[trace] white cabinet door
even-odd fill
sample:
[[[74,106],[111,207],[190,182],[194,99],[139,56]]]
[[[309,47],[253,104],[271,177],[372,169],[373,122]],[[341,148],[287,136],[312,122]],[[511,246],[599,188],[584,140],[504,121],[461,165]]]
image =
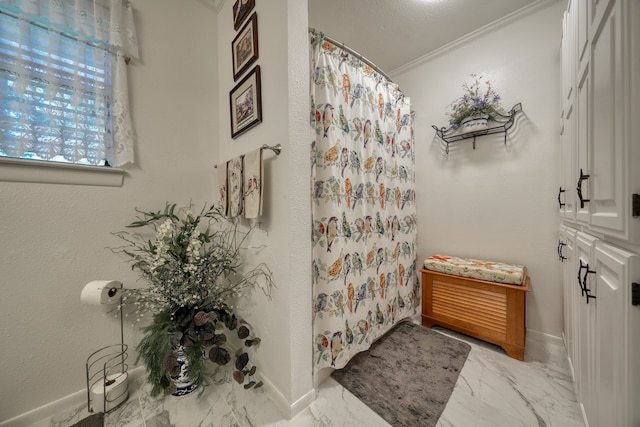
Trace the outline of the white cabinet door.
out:
[[[558,197],[560,210],[560,216],[565,219],[571,221],[575,220],[575,184],[575,129],[576,125],[574,104],[571,104],[566,107],[561,138],[561,183]]]
[[[587,0],[590,5],[590,9],[589,13],[590,17],[590,28],[597,27],[601,23],[604,18],[607,11],[611,5],[616,0]]]
[[[564,340],[571,371],[575,383],[576,379],[575,371],[576,339],[575,341],[576,333],[575,329],[577,324],[576,314],[577,314],[576,308],[579,301],[579,294],[575,285],[576,280],[575,257],[574,251],[576,234],[576,230],[561,224],[560,229],[560,239],[558,249],[558,254],[562,263],[563,273],[563,290]]]
[[[573,191],[578,196],[575,201],[576,217],[579,222],[588,224],[589,220],[589,203],[583,201],[589,199],[590,190],[589,187],[591,181],[579,178],[588,175],[590,169],[588,147],[589,149],[589,113],[591,107],[589,103],[590,97],[590,70],[587,63],[579,77],[577,88],[577,131],[575,149],[575,157],[577,164],[575,170]]]
[[[563,37],[561,47],[561,55],[563,79],[562,84],[563,106],[566,112],[566,106],[573,102],[575,82],[576,64],[577,57],[576,52],[577,35],[576,26],[576,7],[575,9],[576,0],[569,0],[568,7],[563,20]]]
[[[598,393],[598,399],[591,403],[596,405],[597,421],[593,425],[618,427],[635,426],[640,425],[640,417],[636,408],[640,402],[640,384],[633,382],[632,370],[637,363],[637,355],[629,346],[631,335],[638,333],[638,306],[631,306],[631,285],[634,274],[637,281],[639,256],[600,241],[596,243],[595,262],[592,266],[595,278],[595,290],[594,295],[597,299],[594,322],[595,331],[595,379],[594,386]],[[630,316],[635,313],[635,317]]]
[[[625,290],[625,307],[627,327],[627,348],[628,350],[625,361],[628,368],[627,375],[628,380],[627,389],[628,396],[627,400],[629,407],[627,412],[628,418],[628,425],[640,426],[640,365],[638,362],[638,356],[640,353],[640,328],[640,304],[638,300],[640,291],[640,263],[636,257],[629,268],[630,283],[625,284],[632,287],[631,291]],[[629,300],[632,295],[634,286],[635,287],[636,298],[635,305]]]
[[[596,3],[598,14],[601,6],[608,5],[598,27],[594,27],[591,35],[591,71],[590,75],[591,95],[589,100],[591,107],[590,163],[591,167],[588,176],[590,194],[588,200],[592,227],[604,233],[624,237],[625,231],[624,223],[627,203],[624,193],[624,178],[626,174],[624,116],[624,82],[623,77],[621,11],[622,1],[601,1]]]
[[[595,295],[594,276],[587,271],[593,271],[594,248],[597,238],[579,231],[576,236],[576,257],[577,263],[573,281],[576,297],[577,325],[576,332],[577,350],[576,359],[577,397],[587,426],[597,426],[597,394],[595,386],[595,366],[594,362],[595,350],[594,322],[595,320],[596,300],[592,299],[587,299],[587,295]]]
[[[589,16],[588,12],[589,6],[588,2],[582,1],[577,1],[575,6],[576,10],[577,50],[578,69],[582,69],[587,61],[589,56],[588,41]]]
[[[562,92],[562,117],[560,141],[560,183],[558,193],[559,213],[562,218],[571,222],[575,221],[575,172],[576,162],[575,158],[576,126],[575,89],[576,81],[575,77],[576,69],[576,14],[577,10],[575,6],[578,2],[574,0],[568,2],[568,9],[563,18],[563,37],[561,42]]]

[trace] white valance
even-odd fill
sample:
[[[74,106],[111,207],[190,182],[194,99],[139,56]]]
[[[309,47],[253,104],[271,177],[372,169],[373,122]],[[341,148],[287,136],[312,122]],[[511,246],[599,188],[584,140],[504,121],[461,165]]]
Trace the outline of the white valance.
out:
[[[128,0],[0,0],[1,23],[0,34],[0,72],[7,85],[0,90],[5,107],[14,117],[0,115],[0,130],[4,135],[0,148],[8,156],[23,157],[23,153],[35,153],[35,158],[95,164],[105,157],[113,167],[133,162],[134,135],[129,106],[126,63],[130,58],[138,58],[139,50],[131,5]]]

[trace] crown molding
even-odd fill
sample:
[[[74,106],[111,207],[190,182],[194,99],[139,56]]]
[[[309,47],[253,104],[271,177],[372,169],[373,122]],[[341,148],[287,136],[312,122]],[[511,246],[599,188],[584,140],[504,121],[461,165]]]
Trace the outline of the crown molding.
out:
[[[225,2],[225,0],[211,0],[213,4],[214,9],[219,13],[221,10]]]
[[[461,37],[401,66],[387,73],[393,77],[401,73],[408,71],[417,66],[430,61],[475,39],[482,35],[489,33],[553,4],[555,4],[565,0],[538,0],[488,24]]]
[[[220,13],[225,2],[225,0],[197,0],[212,8],[216,13]]]

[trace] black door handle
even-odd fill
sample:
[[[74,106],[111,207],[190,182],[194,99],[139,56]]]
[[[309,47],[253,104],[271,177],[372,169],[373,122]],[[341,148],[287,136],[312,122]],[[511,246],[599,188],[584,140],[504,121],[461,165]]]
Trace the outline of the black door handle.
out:
[[[557,250],[559,258],[561,262],[565,262],[563,261],[568,258],[564,257],[562,252],[563,246],[567,246],[566,245],[564,242],[560,241],[559,242]]]
[[[582,279],[582,284],[581,286],[583,290],[583,294],[586,298],[586,301],[588,305],[590,299],[596,299],[596,296],[591,295],[590,292],[591,292],[589,288],[587,288],[587,278],[588,274],[595,274],[596,272],[592,270],[589,269],[589,264],[587,263],[584,267],[586,269],[584,275]],[[581,263],[581,268],[583,267]]]
[[[577,186],[577,192],[580,202],[580,207],[584,209],[584,203],[591,201],[588,199],[584,199],[582,195],[582,184],[583,180],[585,180],[589,179],[590,175],[586,174],[588,175],[583,174],[583,170],[581,168],[580,170],[580,175]]]
[[[577,276],[578,283],[580,287],[581,291],[581,295],[584,296],[585,294],[585,289],[584,289],[582,280],[581,276],[581,272],[585,267],[586,269],[587,265],[583,265],[581,258],[579,261],[579,268]]]
[[[567,190],[563,190],[562,187],[559,187],[559,190],[557,198],[559,205],[560,210],[566,204],[561,202],[561,193],[563,193]]]

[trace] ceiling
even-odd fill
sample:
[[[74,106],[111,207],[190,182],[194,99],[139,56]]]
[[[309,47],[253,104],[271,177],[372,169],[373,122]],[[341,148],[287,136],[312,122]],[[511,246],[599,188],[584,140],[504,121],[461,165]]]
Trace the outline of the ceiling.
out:
[[[390,72],[506,15],[532,3],[540,2],[541,0],[350,0],[308,0],[309,26],[357,51],[386,72]]]

